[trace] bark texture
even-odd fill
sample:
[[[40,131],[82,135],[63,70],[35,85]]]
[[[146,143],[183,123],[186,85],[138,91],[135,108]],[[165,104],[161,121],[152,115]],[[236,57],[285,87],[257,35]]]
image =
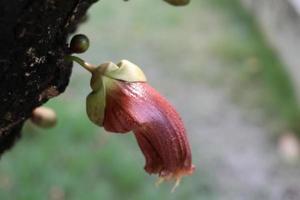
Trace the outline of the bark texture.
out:
[[[84,17],[87,10],[96,0],[0,0],[0,95],[0,155],[14,144],[15,140],[20,137],[22,126],[25,120],[30,117],[32,110],[41,105],[51,98],[56,96],[63,92],[68,84],[72,68],[72,63],[64,62],[64,56],[68,54],[67,41],[68,35],[73,32]]]

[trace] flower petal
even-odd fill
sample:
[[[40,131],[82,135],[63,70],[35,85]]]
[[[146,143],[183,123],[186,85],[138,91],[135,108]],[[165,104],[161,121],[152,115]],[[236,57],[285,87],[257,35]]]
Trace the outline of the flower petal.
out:
[[[140,82],[129,83],[120,81],[112,80],[113,84],[106,88],[106,104],[104,121],[103,125],[106,130],[113,132],[124,133],[133,130],[139,145],[146,159],[145,170],[149,173],[158,173],[161,177],[177,179],[184,175],[190,174],[194,171],[194,167],[191,162],[191,153],[185,130],[183,123],[178,114],[165,98],[161,96],[158,92],[146,83]]]
[[[103,74],[106,76],[113,79],[129,82],[144,82],[146,81],[146,77],[141,69],[136,65],[127,60],[122,60],[121,62],[117,64],[118,68],[115,70],[107,71]]]
[[[105,91],[103,87],[95,91],[93,91],[87,96],[86,101],[86,111],[89,118],[92,122],[100,126],[104,125],[103,124],[104,117],[105,111],[106,98],[105,97]]]

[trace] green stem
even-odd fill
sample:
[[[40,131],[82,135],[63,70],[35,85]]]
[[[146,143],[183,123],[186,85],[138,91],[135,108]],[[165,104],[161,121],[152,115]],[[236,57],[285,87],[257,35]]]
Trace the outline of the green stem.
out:
[[[80,58],[76,56],[65,56],[65,60],[72,61],[73,61],[77,63],[83,67],[90,72],[93,73],[93,72],[96,68],[97,67],[91,64],[86,62]]]

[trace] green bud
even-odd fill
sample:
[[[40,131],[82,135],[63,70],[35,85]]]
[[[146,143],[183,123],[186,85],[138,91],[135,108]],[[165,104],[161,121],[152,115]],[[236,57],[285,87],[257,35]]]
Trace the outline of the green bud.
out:
[[[163,1],[167,2],[172,5],[177,6],[181,6],[186,5],[191,1],[189,0],[165,0]]]
[[[74,36],[73,37],[71,40],[69,49],[70,49],[72,53],[82,53],[86,51],[89,47],[89,40],[87,36],[82,34],[78,34]]]

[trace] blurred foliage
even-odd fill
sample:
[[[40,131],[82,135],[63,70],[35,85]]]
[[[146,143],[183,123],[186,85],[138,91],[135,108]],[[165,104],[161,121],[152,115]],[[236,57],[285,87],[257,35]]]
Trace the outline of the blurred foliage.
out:
[[[228,27],[225,34],[214,45],[213,52],[222,57],[238,72],[237,76],[241,85],[236,85],[234,91],[236,98],[250,97],[246,93],[252,89],[256,90],[256,95],[251,94],[256,97],[256,106],[260,105],[270,122],[274,122],[274,131],[279,134],[285,131],[292,131],[300,136],[300,107],[292,84],[284,65],[279,59],[273,49],[269,47],[268,43],[259,29],[255,21],[241,6],[237,0],[231,0],[229,4],[227,0],[211,0],[210,5],[214,6],[223,11],[225,18],[223,25]],[[234,23],[236,26],[229,26]]]

